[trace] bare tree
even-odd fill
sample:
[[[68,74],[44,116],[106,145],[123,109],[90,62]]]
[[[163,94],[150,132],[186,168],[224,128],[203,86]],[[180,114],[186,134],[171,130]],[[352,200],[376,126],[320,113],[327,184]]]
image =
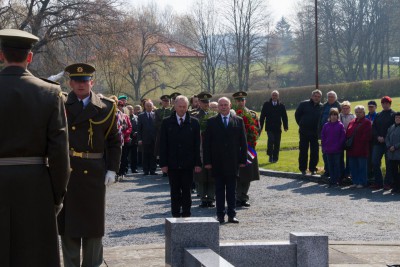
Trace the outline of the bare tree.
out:
[[[227,5],[225,17],[227,21],[227,26],[230,32],[232,32],[234,36],[234,44],[236,55],[236,73],[238,80],[238,89],[246,92],[249,88],[250,68],[252,63],[257,56],[258,50],[265,34],[264,30],[268,16],[266,5],[263,0],[227,0]]]

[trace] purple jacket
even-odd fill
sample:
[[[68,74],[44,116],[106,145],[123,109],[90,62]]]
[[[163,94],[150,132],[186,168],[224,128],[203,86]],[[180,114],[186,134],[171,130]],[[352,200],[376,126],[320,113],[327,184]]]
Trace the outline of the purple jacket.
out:
[[[344,150],[345,134],[346,136],[345,130],[343,124],[339,121],[335,122],[329,122],[325,123],[321,132],[321,137],[322,151],[327,154],[338,153],[342,152]]]

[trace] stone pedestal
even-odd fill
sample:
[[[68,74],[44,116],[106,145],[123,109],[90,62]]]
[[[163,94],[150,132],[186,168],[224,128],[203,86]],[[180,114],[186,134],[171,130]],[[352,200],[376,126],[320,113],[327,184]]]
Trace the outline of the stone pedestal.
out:
[[[188,248],[205,247],[210,249],[219,254],[219,223],[216,219],[207,217],[192,217],[190,218],[167,218],[165,222],[165,258],[166,266],[177,267],[184,266],[184,249]]]
[[[297,267],[328,267],[329,263],[328,237],[314,233],[290,233],[290,242],[297,245]]]

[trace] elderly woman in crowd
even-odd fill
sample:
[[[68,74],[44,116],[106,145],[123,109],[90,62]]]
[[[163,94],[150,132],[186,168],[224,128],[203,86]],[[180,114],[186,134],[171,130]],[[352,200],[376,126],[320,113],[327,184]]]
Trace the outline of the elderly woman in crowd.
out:
[[[387,157],[389,161],[390,159],[391,165],[391,170],[386,170],[392,172],[393,180],[393,186],[392,193],[400,193],[400,175],[399,171],[400,163],[400,112],[395,112],[395,122],[388,130],[385,140],[386,145],[387,149]]]
[[[342,109],[342,110],[339,116],[339,120],[341,121],[343,125],[345,130],[347,130],[348,125],[352,119],[353,120],[355,117],[355,115],[351,113],[351,103],[348,101],[343,101],[341,105]],[[349,160],[346,152],[346,163],[345,165],[344,156],[344,151],[341,156],[341,164],[342,176],[344,179],[349,178],[350,174]]]
[[[328,122],[324,124],[321,132],[321,136],[322,152],[326,155],[328,164],[328,168],[330,175],[330,180],[329,185],[330,187],[338,185],[341,175],[341,166],[340,162],[343,151],[344,144],[345,138],[345,130],[343,124],[339,120],[339,111],[335,108],[331,108],[329,115]]]
[[[365,118],[365,109],[363,105],[359,105],[355,107],[355,112],[356,118],[351,121],[350,122],[347,128],[346,135],[347,139],[353,138],[353,141],[350,147],[347,148],[347,154],[349,158],[350,168],[352,179],[353,185],[349,187],[362,188],[367,185],[367,162],[369,151],[369,144],[371,139],[372,131],[372,126],[371,121]]]

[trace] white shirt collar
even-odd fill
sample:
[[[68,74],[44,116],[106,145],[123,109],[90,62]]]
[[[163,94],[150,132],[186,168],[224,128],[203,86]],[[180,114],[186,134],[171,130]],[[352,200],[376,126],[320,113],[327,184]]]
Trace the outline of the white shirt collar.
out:
[[[226,116],[221,114],[222,120],[224,123],[224,117],[227,117],[228,122],[231,114],[230,115],[230,111]]]
[[[180,124],[180,118],[181,118],[176,112],[176,116],[178,124]],[[185,121],[186,113],[182,116],[183,121]]]
[[[81,100],[78,101],[81,101],[83,102],[83,106],[86,107],[90,101],[90,95],[85,98]]]

